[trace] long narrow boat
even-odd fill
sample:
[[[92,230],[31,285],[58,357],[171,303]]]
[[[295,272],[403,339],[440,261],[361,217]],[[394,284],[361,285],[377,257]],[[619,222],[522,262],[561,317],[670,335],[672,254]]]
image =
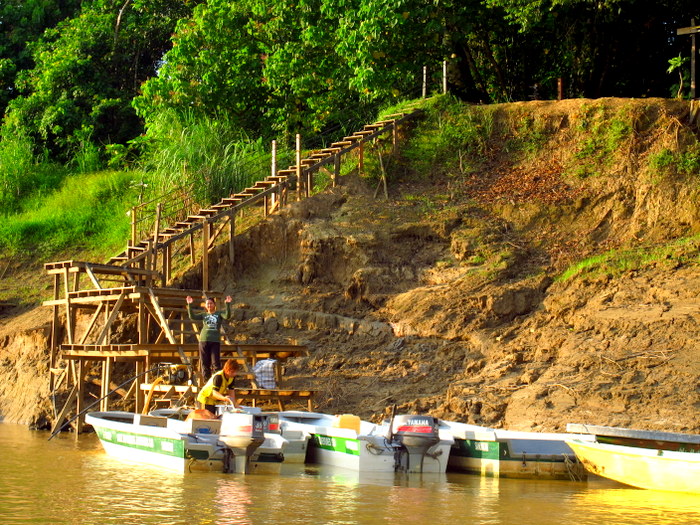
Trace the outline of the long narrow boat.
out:
[[[258,407],[250,407],[244,406],[234,409],[229,405],[217,405],[217,417],[222,418],[223,414],[242,411],[248,414],[254,414],[263,418],[263,432],[264,440],[252,454],[250,460],[252,470],[256,472],[279,473],[283,462],[289,463],[294,461],[297,455],[298,445],[291,443],[280,434],[279,419],[276,412],[264,412]],[[180,407],[178,408],[162,408],[153,410],[148,414],[156,416],[161,416],[186,422],[194,409],[190,407]]]
[[[357,416],[349,414],[337,416],[319,413],[295,411],[278,412],[282,434],[285,438],[291,432],[300,432],[309,438],[306,462],[335,466],[362,472],[405,472],[409,473],[426,472],[445,473],[450,449],[454,441],[450,433],[440,428],[437,419],[430,416],[412,415],[398,415],[390,422],[380,425],[360,420]]]
[[[251,460],[256,451],[264,441],[264,419],[261,415],[241,413],[223,414],[220,419],[195,419],[183,420],[156,415],[145,415],[128,412],[111,411],[107,412],[93,412],[86,415],[86,423],[92,425],[107,453],[121,459],[155,465],[180,472],[195,471],[209,471],[249,473],[254,471]]]
[[[639,447],[575,440],[567,442],[588,471],[601,476],[634,487],[664,491],[694,493],[700,494],[700,453]]]
[[[673,450],[683,452],[700,452],[700,435],[687,434],[671,432],[653,431],[574,423],[569,423],[567,427],[567,432],[592,435],[598,443],[603,443],[664,450]]]
[[[562,433],[546,433],[511,431],[442,420],[440,424],[451,432],[455,441],[450,453],[448,466],[450,470],[470,473],[490,477],[502,477],[528,479],[541,479],[584,480],[587,476],[586,471],[577,459],[572,449],[566,444],[566,440],[578,436],[582,440],[594,440],[591,436],[584,435],[576,436]]]

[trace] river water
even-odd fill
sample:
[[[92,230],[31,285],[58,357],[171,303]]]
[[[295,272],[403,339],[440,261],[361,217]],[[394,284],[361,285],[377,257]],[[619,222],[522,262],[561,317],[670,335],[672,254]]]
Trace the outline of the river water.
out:
[[[83,434],[76,440],[73,434],[63,433],[48,442],[48,432],[35,432],[18,425],[0,423],[0,524],[87,524],[94,525],[117,524],[200,524],[224,525],[243,524],[447,524],[458,523],[481,524],[700,524],[700,495],[686,495],[633,489],[599,478],[585,482],[554,481],[550,482],[484,478],[465,474],[360,476],[354,472],[299,465],[286,465],[280,475],[256,474],[252,475],[197,473],[183,475],[142,465],[122,463],[105,455],[95,434]]]

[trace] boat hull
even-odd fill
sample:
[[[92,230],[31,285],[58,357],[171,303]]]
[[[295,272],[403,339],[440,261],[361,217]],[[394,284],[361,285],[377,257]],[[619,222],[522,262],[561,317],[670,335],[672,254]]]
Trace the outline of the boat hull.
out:
[[[639,488],[675,492],[700,493],[700,454],[693,452],[685,452],[633,447],[602,443],[594,443],[572,440],[567,443],[574,451],[587,470],[597,475],[628,485]]]
[[[523,432],[495,429],[455,422],[443,421],[442,425],[448,428],[453,434],[455,442],[450,453],[448,467],[452,471],[464,472],[489,477],[498,477],[524,479],[570,480],[578,481],[586,479],[587,473],[565,441],[574,437],[569,434]]]
[[[124,420],[108,420],[90,415],[86,415],[86,423],[92,425],[106,453],[111,456],[126,461],[147,464],[178,472],[197,471],[223,471],[223,456],[220,452],[217,456],[215,443],[204,441],[190,445],[190,439],[177,432],[164,428],[155,427],[143,430],[129,421],[129,414],[125,413]]]
[[[274,436],[270,439],[263,439],[262,427],[249,433],[247,446],[242,432],[232,433],[235,448],[226,445],[219,433],[222,422],[218,420],[196,420],[182,421],[161,416],[146,415],[115,411],[86,414],[86,423],[92,425],[106,453],[121,460],[151,465],[178,472],[231,472],[242,473],[279,471],[279,465],[282,461],[282,448],[285,441],[279,436]],[[241,421],[251,427],[250,421]]]
[[[366,422],[354,421],[353,428],[344,428],[333,425],[338,423],[337,417],[325,414],[288,411],[279,413],[283,436],[287,437],[291,432],[300,432],[308,437],[308,447],[305,462],[342,468],[362,472],[379,472],[392,473],[398,471],[411,473],[424,472],[445,473],[450,450],[454,441],[450,434],[441,434],[438,442],[420,454],[413,453],[410,448],[389,441],[386,436],[389,432],[389,427]]]

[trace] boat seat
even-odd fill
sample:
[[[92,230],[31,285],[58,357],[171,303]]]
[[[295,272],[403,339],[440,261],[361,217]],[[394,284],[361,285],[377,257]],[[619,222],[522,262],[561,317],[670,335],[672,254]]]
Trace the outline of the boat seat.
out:
[[[139,414],[134,415],[134,425],[143,425],[161,427],[167,427],[167,418],[162,416],[158,416]]]
[[[335,416],[333,424],[334,428],[342,428],[354,430],[358,434],[360,433],[361,423],[359,416],[351,414],[343,414]]]

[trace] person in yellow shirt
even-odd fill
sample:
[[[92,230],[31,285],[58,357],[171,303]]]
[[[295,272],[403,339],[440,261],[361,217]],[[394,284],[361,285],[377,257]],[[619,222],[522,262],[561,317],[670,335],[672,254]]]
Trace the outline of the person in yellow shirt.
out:
[[[213,374],[199,392],[197,400],[203,408],[209,411],[213,414],[216,414],[216,404],[229,403],[236,407],[235,399],[234,380],[239,368],[237,361],[229,359],[225,361],[223,369]]]

